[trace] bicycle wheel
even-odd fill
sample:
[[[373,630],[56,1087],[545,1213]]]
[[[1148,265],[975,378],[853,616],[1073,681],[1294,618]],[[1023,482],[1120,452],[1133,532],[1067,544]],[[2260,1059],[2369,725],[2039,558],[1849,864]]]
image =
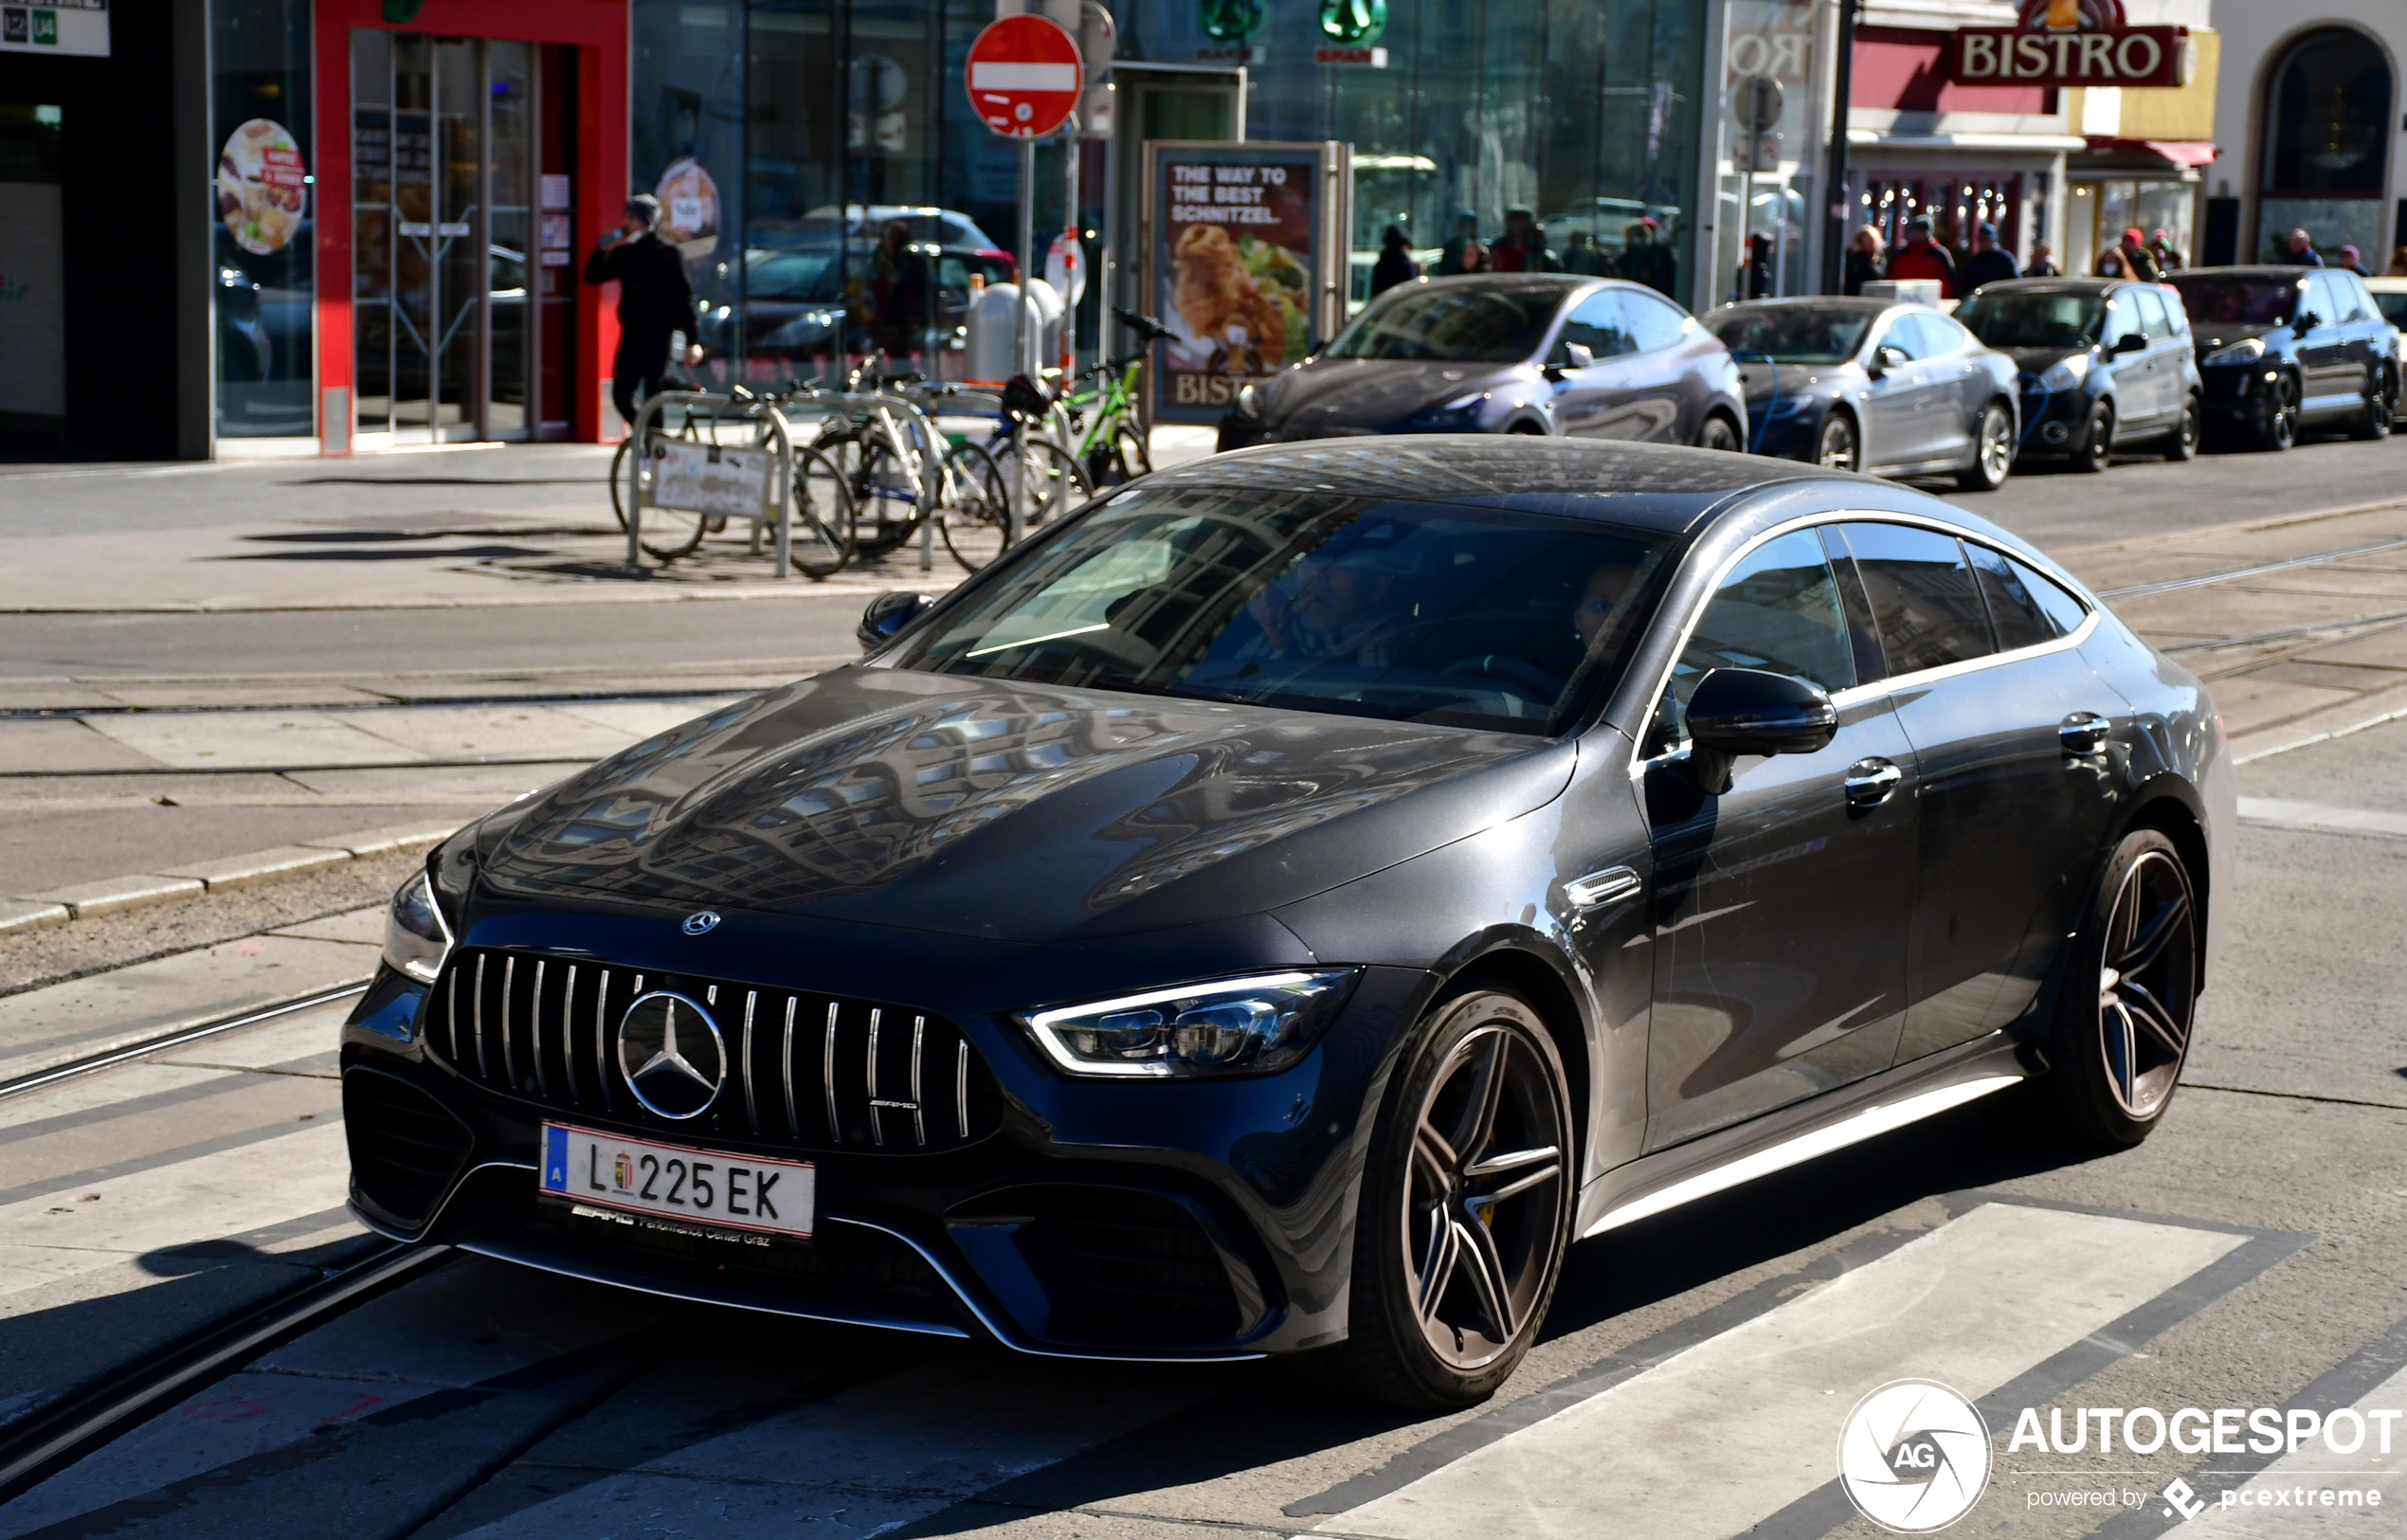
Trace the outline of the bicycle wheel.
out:
[[[1005,480],[991,455],[981,445],[966,442],[953,447],[945,457],[946,501],[939,514],[939,530],[948,550],[965,570],[975,572],[1001,554],[1012,543],[1011,505]]]
[[[789,553],[797,568],[809,577],[823,580],[842,570],[853,556],[854,521],[844,471],[828,456],[810,446],[796,446],[791,464],[793,509]]]
[[[896,463],[894,452],[879,435],[858,426],[824,436],[812,446],[835,466],[845,491],[850,550],[855,558],[876,558],[902,544],[917,527],[917,487]]]
[[[640,549],[663,563],[674,561],[698,548],[706,530],[707,518],[698,512],[656,506],[646,500],[642,512]],[[633,473],[626,484],[626,506],[632,506],[640,491],[648,495],[657,482],[659,464],[665,457],[670,435],[655,434],[648,439],[642,458],[632,461]],[[620,521],[623,529],[628,516],[624,506],[620,507]],[[614,481],[614,506],[620,506],[618,498]]]
[[[624,532],[627,523],[627,495],[624,482],[634,440],[631,435],[620,442],[615,451],[609,474],[609,491],[614,516],[619,528]]]
[[[997,458],[1017,512],[1017,532],[1023,537],[1071,510],[1092,495],[1093,485],[1075,455],[1052,439],[1029,436]]]
[[[1087,452],[1086,469],[1090,482],[1097,489],[1117,485],[1136,477],[1150,474],[1152,466],[1144,437],[1132,425],[1124,421],[1117,424]]]

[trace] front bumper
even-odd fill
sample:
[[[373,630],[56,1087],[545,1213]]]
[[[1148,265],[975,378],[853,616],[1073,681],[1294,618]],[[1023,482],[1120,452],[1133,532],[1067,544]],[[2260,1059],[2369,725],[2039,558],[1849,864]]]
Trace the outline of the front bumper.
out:
[[[2082,447],[2092,397],[2077,384],[2068,390],[2052,390],[2042,384],[2037,374],[2024,373],[2017,378],[2022,426],[2018,453],[2038,456],[2067,455]]]
[[[851,1108],[792,1125],[767,1085],[750,1112],[733,1093],[688,1125],[654,1118],[623,1093],[602,1108],[593,1026],[618,997],[601,994],[582,1018],[518,969],[515,996],[486,990],[482,1037],[450,1045],[443,1000],[466,955],[574,958],[648,971],[649,988],[709,987],[674,965],[698,949],[634,941],[632,932],[670,932],[669,923],[550,915],[477,927],[433,989],[383,971],[346,1025],[342,1059],[355,1212],[394,1240],[437,1242],[647,1292],[819,1319],[996,1341],[1028,1352],[1100,1358],[1186,1359],[1250,1356],[1315,1347],[1344,1336],[1354,1192],[1390,1058],[1431,985],[1419,969],[1371,969],[1316,1049],[1287,1072],[1251,1078],[1183,1081],[1076,1080],[1048,1067],[1016,1024],[979,1006],[981,962],[1007,978],[1032,960],[985,958],[986,944],[870,928],[732,915],[769,955],[820,958],[821,987],[859,999],[872,979],[914,979],[913,1010],[970,1046],[986,1088],[962,1098],[960,1125],[934,1071],[923,1099],[944,1136],[915,1146],[890,1115],[882,1147]],[[537,1192],[539,1128],[547,1117],[632,1136],[811,1160],[817,1168],[819,1223],[809,1243],[735,1237],[573,1206]],[[1079,970],[1085,947],[1049,949],[1054,999],[1112,992],[1144,970],[1157,983],[1302,961],[1293,938],[1265,920],[1188,936],[1176,972],[1167,947],[1123,941],[1120,964]],[[710,969],[720,981],[790,971],[742,968],[721,951]],[[903,1094],[889,1046],[889,1095]]]
[[[2272,408],[2275,385],[2281,374],[2280,367],[2271,360],[2199,367],[2205,413],[2211,419],[2254,426],[2263,424]]]

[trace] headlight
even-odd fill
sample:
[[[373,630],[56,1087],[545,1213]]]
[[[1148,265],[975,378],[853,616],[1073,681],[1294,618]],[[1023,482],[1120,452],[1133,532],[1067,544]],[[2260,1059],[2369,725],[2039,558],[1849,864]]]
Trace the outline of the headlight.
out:
[[[1359,968],[1275,973],[1198,984],[1027,1014],[1023,1023],[1054,1063],[1067,1074],[1084,1077],[1190,1078],[1227,1074],[1266,1073],[1289,1067],[1309,1051],[1335,1018],[1361,974]]]
[[[1257,388],[1249,384],[1241,389],[1235,397],[1234,409],[1239,416],[1248,419],[1259,419],[1261,415],[1261,405]]]
[[[1413,423],[1425,426],[1459,422],[1475,416],[1489,398],[1490,391],[1478,390],[1466,393],[1442,405],[1424,408],[1413,415]]]
[[[2250,363],[2261,358],[2265,353],[2265,346],[2261,338],[2251,337],[2233,343],[2211,353],[2204,361],[2211,365]]]
[[[2071,355],[2053,366],[2041,374],[2039,382],[2044,389],[2056,391],[2068,390],[2077,388],[2089,371],[2091,360],[2090,355],[2085,353]]]
[[[417,981],[433,983],[452,944],[450,930],[434,899],[426,873],[421,869],[399,888],[389,906],[382,960],[389,967]]]

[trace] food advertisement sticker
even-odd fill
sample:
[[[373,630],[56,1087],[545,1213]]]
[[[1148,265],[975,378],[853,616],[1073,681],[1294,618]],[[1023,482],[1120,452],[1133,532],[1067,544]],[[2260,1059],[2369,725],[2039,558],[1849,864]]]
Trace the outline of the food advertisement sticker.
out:
[[[216,188],[220,216],[238,245],[245,252],[263,256],[281,250],[294,236],[306,213],[309,176],[303,157],[292,135],[276,121],[255,118],[241,124],[226,140],[219,159]]]
[[[1172,335],[1159,345],[1153,363],[1155,418],[1164,422],[1215,423],[1245,385],[1297,362],[1334,332],[1346,278],[1348,146],[1340,143],[1199,143],[1150,141],[1147,146],[1148,274],[1144,304]]]

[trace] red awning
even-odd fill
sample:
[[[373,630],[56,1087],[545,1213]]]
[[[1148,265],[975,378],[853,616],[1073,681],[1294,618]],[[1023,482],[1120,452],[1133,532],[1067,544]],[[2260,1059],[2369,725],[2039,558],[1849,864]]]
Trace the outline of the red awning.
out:
[[[2204,167],[2219,154],[2219,147],[2211,141],[2155,141],[2094,136],[2089,138],[2089,146],[2092,152],[2139,151],[2154,154],[2175,165],[2189,168]]]

